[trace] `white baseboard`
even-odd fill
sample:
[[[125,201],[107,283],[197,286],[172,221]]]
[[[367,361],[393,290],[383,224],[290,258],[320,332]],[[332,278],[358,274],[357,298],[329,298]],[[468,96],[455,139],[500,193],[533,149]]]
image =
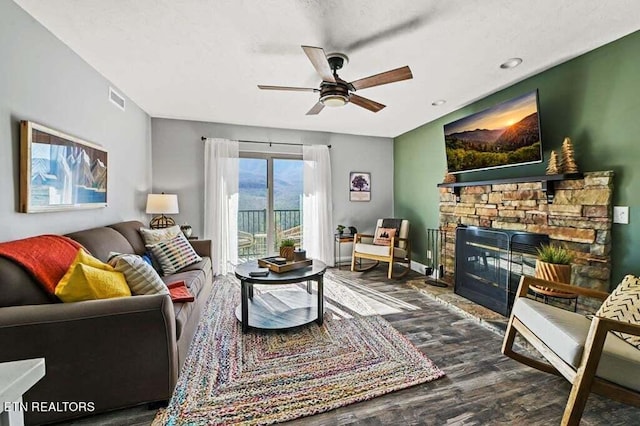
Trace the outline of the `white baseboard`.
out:
[[[425,274],[426,265],[424,265],[418,262],[412,260],[411,263],[411,270],[412,270],[419,273],[423,275]]]
[[[433,271],[431,275],[427,276],[426,273],[426,265],[424,265],[418,262],[412,260],[411,263],[411,270],[412,270],[426,277],[429,277],[435,280],[439,279],[438,274],[438,268],[433,268]]]

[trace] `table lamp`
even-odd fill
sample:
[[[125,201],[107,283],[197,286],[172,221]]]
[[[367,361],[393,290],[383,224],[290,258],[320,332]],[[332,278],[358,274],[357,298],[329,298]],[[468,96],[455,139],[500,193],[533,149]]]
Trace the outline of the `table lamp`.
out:
[[[165,214],[175,214],[179,213],[177,194],[168,194],[162,193],[160,194],[148,194],[147,198],[146,211],[147,214],[154,214],[159,215],[153,217],[150,223],[150,227],[153,229],[167,228],[176,224],[172,218],[165,216]]]

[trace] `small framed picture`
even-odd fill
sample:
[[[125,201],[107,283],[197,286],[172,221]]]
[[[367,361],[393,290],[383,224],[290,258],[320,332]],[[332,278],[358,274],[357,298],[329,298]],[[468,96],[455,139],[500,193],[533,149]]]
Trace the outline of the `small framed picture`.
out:
[[[350,194],[350,201],[370,201],[371,197],[371,178],[370,173],[366,172],[350,172],[349,180]]]

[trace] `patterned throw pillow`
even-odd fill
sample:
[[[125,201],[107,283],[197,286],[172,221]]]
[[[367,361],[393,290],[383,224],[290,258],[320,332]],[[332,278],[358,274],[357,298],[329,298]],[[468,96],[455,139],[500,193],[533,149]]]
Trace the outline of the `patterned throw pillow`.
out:
[[[153,263],[151,254],[147,252],[146,252],[141,256],[144,261],[150,265],[153,266]]]
[[[171,227],[159,229],[154,229],[140,228],[139,231],[144,241],[147,248],[158,243],[168,241],[174,238],[178,235],[182,233],[179,226],[176,225]],[[163,272],[160,264],[150,251],[147,251],[144,255],[149,258],[154,269],[163,275]]]
[[[132,254],[120,254],[110,258],[109,263],[115,270],[124,274],[127,283],[133,295],[138,295],[169,294],[169,292],[166,286],[154,268],[140,256]]]
[[[162,242],[170,240],[174,238],[178,235],[182,233],[179,226],[176,225],[171,227],[160,229],[154,229],[140,228],[139,231],[146,245],[153,245]]]
[[[392,228],[383,228],[381,227],[376,229],[373,243],[376,245],[390,245],[391,238],[395,237],[396,229]]]
[[[194,250],[185,236],[181,233],[171,240],[159,243],[148,247],[151,251],[154,257],[160,264],[163,275],[170,275],[187,266],[203,260]]]
[[[640,324],[640,279],[632,275],[626,275],[623,280],[604,302],[600,308],[596,313],[596,316],[612,319],[633,324]],[[630,344],[640,349],[640,336],[635,336],[624,333],[614,331],[613,333]]]

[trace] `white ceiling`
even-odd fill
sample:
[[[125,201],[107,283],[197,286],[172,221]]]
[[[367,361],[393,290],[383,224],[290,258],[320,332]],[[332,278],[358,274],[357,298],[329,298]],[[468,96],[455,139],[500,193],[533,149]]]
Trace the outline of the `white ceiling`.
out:
[[[520,80],[640,29],[640,0],[452,0],[446,1],[422,0],[14,0],[153,117],[163,117],[225,123],[391,137],[395,137]],[[316,103],[318,95],[310,92],[279,92],[258,90],[256,84],[317,87],[321,81],[299,45],[322,46],[327,53],[336,51],[346,53],[351,60],[338,74],[348,82],[405,65],[412,67],[414,79],[357,91],[360,95],[388,106],[376,114],[351,104],[340,108],[326,108],[317,116],[304,115]],[[524,58],[523,64],[512,70],[500,70],[499,64],[512,57]],[[445,98],[448,103],[434,108],[432,101]]]

